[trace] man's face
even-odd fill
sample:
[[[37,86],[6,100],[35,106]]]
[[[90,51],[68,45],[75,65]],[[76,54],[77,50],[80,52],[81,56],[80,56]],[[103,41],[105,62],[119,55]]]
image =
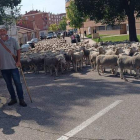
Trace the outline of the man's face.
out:
[[[7,38],[7,30],[3,29],[0,29],[0,37],[2,40],[6,40]]]

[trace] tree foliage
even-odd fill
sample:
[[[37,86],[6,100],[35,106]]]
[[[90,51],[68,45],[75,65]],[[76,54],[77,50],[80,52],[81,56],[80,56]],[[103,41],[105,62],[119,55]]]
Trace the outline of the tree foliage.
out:
[[[59,24],[59,29],[64,31],[65,29],[66,31],[67,21],[66,17],[63,17]]]
[[[49,28],[49,31],[53,31],[54,32],[58,31],[58,25],[56,24],[51,24]]]
[[[17,6],[21,3],[21,0],[0,0],[0,24],[8,24],[8,25],[13,23],[13,22],[19,18],[20,14],[20,7]]]
[[[70,22],[70,27],[76,28],[80,29],[82,27],[83,23],[83,21],[84,23],[86,19],[84,15],[79,11],[78,12],[77,6],[76,6],[74,1],[72,1],[71,0],[70,5],[67,9],[67,17]]]
[[[89,17],[97,22],[101,22],[104,24],[109,24],[113,25],[117,23],[118,24],[127,19],[128,19],[130,36],[130,41],[137,41],[136,32],[135,20],[135,16],[138,17],[140,16],[140,0],[86,0],[88,1],[82,0],[75,0],[75,2],[79,11],[82,12],[83,15],[88,15]]]

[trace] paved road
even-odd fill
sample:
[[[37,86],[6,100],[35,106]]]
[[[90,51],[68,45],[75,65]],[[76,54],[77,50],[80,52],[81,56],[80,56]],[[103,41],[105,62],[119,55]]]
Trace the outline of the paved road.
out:
[[[83,35],[81,35],[81,41],[82,41],[86,42],[84,41],[89,41],[89,44],[92,45],[96,43],[96,42],[91,39],[84,36],[84,40],[83,39]],[[71,43],[71,41],[70,37],[65,37],[65,40],[68,42],[66,43]]]
[[[114,77],[108,72],[102,76],[98,76],[97,72],[90,71],[90,67],[85,68],[77,73],[68,72],[62,75],[57,78],[49,76],[50,75],[45,76],[44,73],[36,74],[26,74],[27,82],[31,91],[34,102],[31,104],[28,97],[24,85],[25,99],[28,104],[28,108],[21,108],[18,104],[11,107],[8,107],[6,104],[0,111],[0,140],[67,140],[65,139],[74,140],[80,140],[103,139],[127,139],[136,140],[140,139],[140,103],[140,80],[136,80],[132,77],[128,78],[129,82],[125,82],[118,77]],[[3,79],[0,79],[0,95],[9,98]]]

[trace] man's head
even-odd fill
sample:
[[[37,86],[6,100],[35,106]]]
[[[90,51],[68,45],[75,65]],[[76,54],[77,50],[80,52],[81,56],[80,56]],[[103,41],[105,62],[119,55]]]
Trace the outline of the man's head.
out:
[[[7,41],[7,29],[5,25],[0,25],[0,38],[5,41],[6,39]]]

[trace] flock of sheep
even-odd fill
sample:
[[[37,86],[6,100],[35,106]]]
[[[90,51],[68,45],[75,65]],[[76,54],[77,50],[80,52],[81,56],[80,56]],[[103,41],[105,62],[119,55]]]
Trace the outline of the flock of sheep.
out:
[[[29,51],[21,55],[21,61],[22,67],[24,71],[32,71],[36,73],[39,73],[39,71],[45,71],[46,75],[49,71],[52,76],[54,71],[56,76],[58,76],[58,74],[59,70],[62,74],[65,71],[71,70],[72,66],[76,73],[79,69],[82,69],[83,65],[89,65],[89,63],[94,71],[96,68],[100,76],[100,70],[103,74],[106,68],[107,68],[111,69],[111,73],[117,75],[119,67],[120,69],[120,75],[121,79],[127,80],[124,75],[124,73],[130,71],[130,76],[134,71],[135,73],[135,78],[139,78],[140,68],[140,44],[136,42],[126,42],[110,43],[112,42],[104,43],[100,43],[92,45],[90,45],[88,41],[86,42],[81,42],[77,44],[72,44],[66,43],[66,41],[62,39],[52,39],[48,40],[44,40],[37,43],[34,48],[29,49]]]
[[[127,81],[126,76],[125,78],[124,73],[129,73],[130,75],[134,74],[135,78],[139,79],[140,73],[140,43],[136,42],[120,42],[114,43],[110,42],[94,44],[95,45],[90,45],[88,41],[75,44],[72,44],[66,43],[66,41],[62,39],[49,39],[51,40],[47,40],[39,41],[35,46],[35,48],[30,48],[29,51],[21,54],[21,62],[23,71],[27,72],[31,72],[38,73],[41,71],[45,71],[45,74],[50,73],[52,76],[54,71],[56,76],[58,76],[58,72],[64,73],[62,72],[66,71],[70,71],[72,67],[76,73],[79,69],[82,70],[84,64],[85,65],[91,65],[91,66],[93,70],[97,70],[99,75],[101,75],[101,72],[104,73],[106,69],[110,69],[110,72],[115,75],[117,75],[119,71],[120,73],[120,78],[125,80],[126,81]]]

